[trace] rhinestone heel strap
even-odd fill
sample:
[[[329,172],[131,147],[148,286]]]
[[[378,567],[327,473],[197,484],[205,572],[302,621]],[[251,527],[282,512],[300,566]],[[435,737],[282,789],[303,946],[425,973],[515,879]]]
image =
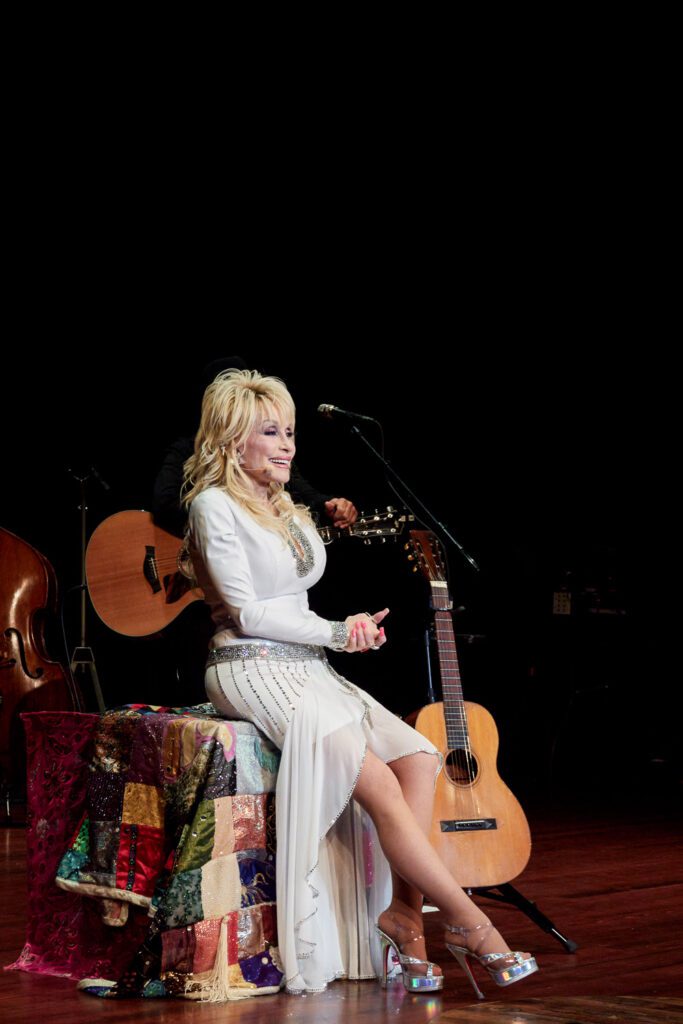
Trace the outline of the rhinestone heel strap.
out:
[[[443,989],[443,975],[434,975],[434,963],[407,955],[403,953],[403,948],[410,943],[423,939],[424,935],[414,930],[405,929],[409,932],[408,938],[401,943],[387,935],[378,925],[376,929],[380,939],[382,952],[382,974],[380,980],[383,988],[387,986],[389,952],[393,949],[402,969],[402,977],[404,986],[408,991],[417,992],[434,992]],[[423,973],[410,970],[411,966],[427,968]]]
[[[446,942],[447,949],[452,953],[470,981],[479,999],[485,999],[472,973],[469,962],[470,959],[476,960],[498,986],[507,986],[537,971],[538,966],[534,957],[525,958],[521,952],[491,953],[479,955],[478,951],[484,945],[487,935],[493,928],[492,923],[487,920],[479,925],[469,928],[458,926],[446,925],[447,932],[462,936],[466,942],[469,934],[483,930],[474,949]]]

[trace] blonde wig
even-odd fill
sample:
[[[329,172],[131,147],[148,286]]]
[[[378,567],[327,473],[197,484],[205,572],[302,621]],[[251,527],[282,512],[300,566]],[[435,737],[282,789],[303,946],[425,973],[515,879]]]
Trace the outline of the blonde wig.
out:
[[[281,483],[271,482],[268,489],[269,508],[255,498],[250,479],[240,465],[238,453],[253,430],[275,410],[282,423],[294,423],[295,411],[293,400],[284,383],[279,378],[262,376],[258,371],[234,370],[221,372],[204,392],[200,424],[194,445],[194,454],[184,462],[184,480],[182,490],[182,503],[188,507],[195,496],[208,487],[221,487],[237,501],[263,526],[280,534],[287,543],[293,543],[289,527],[296,511],[305,521],[313,523],[305,505],[295,505]]]

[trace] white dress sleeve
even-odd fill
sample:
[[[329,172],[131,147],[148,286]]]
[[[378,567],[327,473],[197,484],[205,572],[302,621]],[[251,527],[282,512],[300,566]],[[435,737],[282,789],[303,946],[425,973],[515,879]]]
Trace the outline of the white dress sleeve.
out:
[[[345,624],[324,619],[308,608],[306,594],[277,596],[258,599],[254,585],[250,564],[242,541],[237,533],[235,515],[228,501],[201,501],[202,494],[190,505],[189,518],[191,538],[204,563],[205,568],[214,589],[240,631],[246,636],[254,636],[289,642],[296,642],[328,646],[339,650],[345,645],[348,634]]]

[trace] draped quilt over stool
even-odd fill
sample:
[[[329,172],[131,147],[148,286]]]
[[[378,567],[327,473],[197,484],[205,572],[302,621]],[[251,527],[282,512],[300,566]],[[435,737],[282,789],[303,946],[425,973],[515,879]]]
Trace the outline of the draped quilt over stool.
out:
[[[221,720],[210,703],[180,710],[132,704],[99,716],[49,713],[26,715],[29,761],[29,886],[35,896],[35,884],[62,888],[61,907],[53,892],[46,897],[47,914],[32,899],[27,945],[13,967],[81,978],[80,986],[95,994],[115,997],[176,995],[189,998],[228,999],[279,991],[282,981],[276,937],[274,793],[280,751],[249,722]],[[55,876],[50,877],[50,861],[59,861]],[[46,805],[46,784],[53,792]],[[68,822],[70,836],[62,835]]]

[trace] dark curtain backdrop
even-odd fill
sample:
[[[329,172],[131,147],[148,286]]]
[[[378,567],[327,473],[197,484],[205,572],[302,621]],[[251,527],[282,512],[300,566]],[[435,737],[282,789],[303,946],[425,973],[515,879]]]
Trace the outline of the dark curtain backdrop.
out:
[[[324,401],[377,417],[384,424],[387,458],[481,565],[477,574],[450,548],[450,588],[459,611],[456,620],[465,696],[486,705],[495,714],[501,734],[500,770],[524,792],[617,792],[638,782],[662,792],[680,773],[672,724],[643,714],[644,695],[660,690],[661,603],[655,570],[668,560],[669,536],[659,517],[658,459],[652,455],[653,423],[643,412],[641,362],[616,348],[578,347],[570,333],[545,344],[485,340],[485,330],[459,339],[435,327],[415,341],[349,342],[350,332],[337,330],[325,344],[251,341],[122,344],[112,332],[73,353],[59,345],[38,356],[16,349],[7,365],[4,437],[7,471],[2,525],[30,541],[54,563],[64,596],[79,578],[79,493],[68,471],[95,467],[111,489],[88,483],[88,530],[119,509],[149,508],[151,488],[166,445],[180,434],[194,432],[198,415],[197,377],[209,360],[238,351],[254,367],[283,376],[298,402],[298,467],[317,488],[352,498],[361,511],[401,505],[379,467],[343,420],[327,422],[314,411]],[[371,548],[348,540],[330,546],[327,578],[310,594],[312,607],[331,618],[390,605],[389,644],[382,653],[335,658],[336,666],[403,715],[427,701],[423,634],[428,619],[425,583],[412,573],[400,543]],[[183,635],[135,640],[114,635],[89,611],[88,627],[107,704],[183,699],[174,654]],[[70,649],[78,639],[77,595],[65,597]],[[572,615],[553,615],[553,595],[564,586],[572,596]],[[193,684],[189,697],[202,699]]]

